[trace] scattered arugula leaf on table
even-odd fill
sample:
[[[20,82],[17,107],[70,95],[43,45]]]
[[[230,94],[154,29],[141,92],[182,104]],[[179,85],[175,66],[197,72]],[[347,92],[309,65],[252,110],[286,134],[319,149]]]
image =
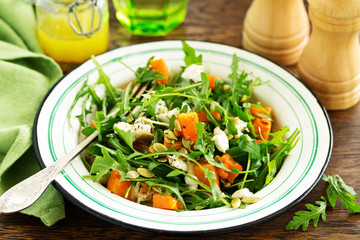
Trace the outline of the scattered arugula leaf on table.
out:
[[[340,176],[336,174],[337,175],[329,176],[324,175],[322,180],[329,184],[326,190],[327,198],[331,206],[334,208],[337,200],[339,198],[344,207],[347,208],[350,213],[356,212],[360,212],[360,205],[353,200],[359,199],[358,198],[353,188],[345,184],[345,183]],[[311,211],[309,212],[305,211],[301,211],[295,212],[295,215],[291,221],[286,225],[286,230],[297,230],[302,224],[302,230],[306,231],[310,220],[313,220],[314,227],[317,227],[317,224],[320,217],[325,223],[326,217],[326,212],[327,202],[325,197],[321,196],[322,201],[316,201],[315,203],[320,206],[315,206],[311,204],[304,205]]]
[[[334,209],[336,202],[336,200],[339,198],[344,207],[346,207],[350,213],[356,212],[360,212],[360,205],[352,200],[355,200],[359,198],[356,195],[356,193],[352,187],[346,185],[342,179],[339,175],[328,176],[324,175],[323,180],[329,183],[329,184],[326,190],[328,200],[330,204]]]
[[[315,206],[311,204],[307,204],[305,205],[310,211],[311,212],[305,211],[299,211],[294,214],[298,216],[293,216],[293,220],[290,221],[286,227],[286,230],[290,230],[292,229],[297,230],[302,224],[302,229],[304,232],[307,228],[311,219],[313,222],[314,227],[317,227],[317,224],[320,217],[325,223],[326,217],[326,208],[327,204],[325,199],[322,195],[321,199],[324,201],[316,201],[315,203],[320,206]]]

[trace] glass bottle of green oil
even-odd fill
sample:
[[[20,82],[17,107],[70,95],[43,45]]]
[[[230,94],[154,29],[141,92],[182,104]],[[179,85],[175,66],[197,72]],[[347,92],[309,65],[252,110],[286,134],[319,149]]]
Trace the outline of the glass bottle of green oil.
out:
[[[164,36],[184,21],[187,11],[188,0],[113,0],[114,5],[116,12],[116,16],[123,26],[127,28],[129,32],[135,35]]]

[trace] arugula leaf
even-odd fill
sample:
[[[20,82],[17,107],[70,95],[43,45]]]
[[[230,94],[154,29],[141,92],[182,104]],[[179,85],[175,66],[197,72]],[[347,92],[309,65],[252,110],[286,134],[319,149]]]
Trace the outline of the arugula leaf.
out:
[[[234,86],[236,82],[238,77],[238,70],[239,60],[236,54],[233,54],[232,62],[231,67],[231,71],[232,71],[230,75],[229,74],[230,80],[231,78]]]
[[[235,53],[233,56],[231,67],[232,72],[229,76],[232,81],[233,86],[232,87],[232,98],[233,102],[238,103],[242,100],[243,96],[246,95],[246,99],[250,99],[250,98],[252,94],[252,86],[251,81],[246,81],[248,75],[244,70],[239,76],[238,69],[239,60]]]
[[[189,66],[193,64],[202,65],[202,55],[196,56],[195,50],[191,47],[184,41],[182,41],[183,51],[185,54],[184,63],[185,61],[186,66]]]
[[[194,105],[193,111],[197,112],[203,109],[207,117],[215,126],[220,127],[220,123],[218,121],[215,117],[213,113],[217,105],[219,107],[218,103],[214,102],[210,99],[208,99],[209,96],[211,92],[211,89],[205,88],[208,90],[202,90],[205,89],[203,88],[208,86],[208,82],[206,74],[202,73],[202,85],[200,95],[193,88],[190,92],[192,98],[191,100]],[[207,102],[211,102],[210,109],[209,111],[208,107],[204,104]],[[219,110],[220,112],[223,110]]]
[[[155,70],[151,69],[150,62],[155,57],[150,57],[152,58],[149,58],[145,67],[138,67],[136,71],[135,71],[123,62],[119,60],[118,61],[134,73],[136,77],[134,81],[140,83],[142,83],[165,78],[165,75]]]
[[[115,150],[119,149],[122,153],[126,155],[130,155],[133,152],[129,147],[125,146],[122,145],[119,140],[119,136],[117,134],[111,133],[109,134],[106,135],[106,136],[110,146],[114,148]]]
[[[102,154],[101,152],[101,148],[99,146],[92,144],[94,145],[90,145],[86,150],[86,151],[89,155],[89,157],[97,157],[95,156],[100,155]]]
[[[127,172],[133,169],[130,164],[126,161],[124,154],[118,149],[117,151],[116,149],[116,156],[119,164],[118,165],[116,169],[124,172]]]
[[[102,111],[98,111],[97,113],[96,111],[96,119],[92,121],[96,129],[99,133],[98,139],[100,140],[98,141],[102,141],[102,126],[101,122],[105,119],[105,116],[103,112]]]
[[[108,150],[107,152],[106,148],[102,147],[101,150],[103,156],[96,156],[96,157],[92,166],[91,169],[90,173],[91,177],[95,183],[96,182],[98,181],[105,175],[106,175],[111,168],[116,169],[118,169],[118,163],[110,156]]]
[[[201,151],[199,152],[205,153],[206,149],[207,141],[211,139],[211,138],[210,134],[205,131],[205,124],[201,122],[200,122],[196,124],[196,130],[197,140],[194,145],[194,149],[197,150]]]
[[[287,156],[290,151],[294,148],[299,140],[298,136],[300,132],[297,128],[288,139],[286,139],[277,151],[270,156],[270,160],[275,162],[275,164],[276,168],[271,168],[269,174],[269,167],[268,165],[263,166],[259,175],[248,187],[250,191],[257,191],[261,189],[267,184],[270,182],[266,181],[267,177],[270,176],[275,176],[276,173],[274,173],[275,169],[277,172],[280,168],[283,162],[285,156]],[[270,166],[273,166],[272,163]]]
[[[87,94],[88,94],[88,79],[86,79],[83,84],[81,88],[77,94],[76,95],[73,101],[68,112],[67,118],[68,118],[69,125],[72,127],[70,120],[71,114],[71,113],[79,100],[79,99],[83,97]]]
[[[91,113],[93,113],[85,108],[87,107],[83,107],[85,106],[83,105],[82,111],[80,115],[75,116],[79,121],[79,122],[82,127],[86,127],[90,125],[88,123],[87,120],[87,115]]]
[[[277,170],[276,161],[274,160],[270,161],[268,161],[267,164],[268,170],[268,174],[267,174],[264,186],[265,186],[271,182],[275,176],[277,172]],[[269,159],[269,154],[267,154],[267,159]]]
[[[342,204],[347,208],[350,213],[356,212],[360,212],[360,205],[352,200],[358,199],[354,190],[352,187],[346,185],[342,179],[339,175],[328,176],[324,175],[322,179],[324,181],[329,183],[329,184],[326,190],[328,200],[329,200],[330,205],[334,208],[336,203],[336,200],[339,198]]]
[[[233,101],[232,102],[232,106],[235,113],[240,119],[241,120],[245,122],[251,122],[252,118],[251,114],[250,113],[249,108],[245,108],[244,110],[244,112],[241,108],[238,103],[237,103]]]
[[[208,179],[211,187],[212,192],[211,192],[214,199],[217,199],[222,198],[221,195],[222,192],[221,191],[219,187],[215,182],[214,179],[215,179],[215,174],[211,171],[209,171],[209,170],[205,168],[205,171],[206,169],[209,173],[213,173],[212,174],[210,174],[214,176],[212,179],[209,175]],[[222,202],[226,203],[228,202],[224,201]],[[208,173],[205,173],[205,177],[207,174]],[[231,205],[230,206],[231,208]]]
[[[93,86],[91,85],[89,85],[88,88],[89,94],[91,97],[92,102],[98,109],[98,110],[102,109],[102,103],[100,98],[97,94]]]
[[[322,201],[318,201],[314,202],[319,206],[315,206],[311,204],[307,204],[305,205],[310,211],[311,212],[305,211],[299,211],[294,214],[298,216],[294,216],[292,220],[287,224],[286,229],[287,230],[297,230],[302,224],[302,229],[304,232],[307,228],[310,220],[313,220],[313,223],[314,227],[317,227],[317,224],[320,217],[325,223],[326,219],[326,206],[327,206],[325,198],[321,196]]]
[[[130,130],[126,132],[125,131],[120,129],[116,127],[113,128],[114,130],[121,138],[126,144],[128,146],[132,149],[134,150],[133,146],[132,135],[132,134]]]
[[[250,154],[250,157],[253,159],[261,159],[262,156],[260,151],[261,151],[259,144],[252,140],[249,136],[244,134],[240,136],[240,141],[238,146],[230,149],[226,151],[235,159],[239,156],[242,156],[244,152]]]
[[[201,75],[201,80],[202,78],[201,85],[201,89],[200,94],[199,96],[204,99],[205,99],[206,101],[211,93],[211,89],[209,89],[209,80],[207,74],[206,74],[202,72]]]
[[[269,133],[268,135],[272,136],[272,139],[267,143],[270,144],[279,145],[283,144],[284,140],[283,141],[283,137],[288,131],[289,133],[290,129],[288,126],[286,126],[282,128],[278,131],[274,133]]]
[[[123,109],[126,111],[128,111],[130,107],[129,108],[130,102],[130,91],[133,86],[133,84],[128,84],[128,87],[127,85],[125,92],[124,90],[122,95],[123,105]]]
[[[182,170],[176,169],[167,174],[167,177],[174,177],[180,175],[185,174]]]
[[[82,134],[86,136],[89,136],[97,129],[90,126],[87,127],[84,127],[81,131]]]
[[[147,82],[160,79],[164,79],[165,77],[165,75],[155,70],[144,70],[143,68],[139,68],[137,72],[139,74],[135,80],[136,82],[140,83]]]
[[[96,60],[94,56],[92,56],[93,63],[94,63],[98,71],[99,75],[99,77],[97,81],[97,84],[103,84],[105,87],[105,91],[109,100],[109,103],[114,104],[116,100],[117,94],[117,89],[111,84],[110,79],[105,73],[99,64]]]

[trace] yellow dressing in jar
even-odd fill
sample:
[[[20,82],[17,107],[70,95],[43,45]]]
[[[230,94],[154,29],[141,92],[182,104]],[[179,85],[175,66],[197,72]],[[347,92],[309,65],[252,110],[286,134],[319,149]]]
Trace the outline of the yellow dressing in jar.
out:
[[[97,8],[93,8],[93,1],[82,0],[77,2],[79,3],[74,10],[75,14],[72,12],[69,13],[69,7],[75,0],[43,0],[41,4],[36,7],[37,21],[37,33],[39,42],[45,54],[49,56],[59,63],[72,64],[76,65],[89,59],[91,55],[99,54],[107,50],[109,41],[109,12],[106,0],[101,0],[97,1]]]

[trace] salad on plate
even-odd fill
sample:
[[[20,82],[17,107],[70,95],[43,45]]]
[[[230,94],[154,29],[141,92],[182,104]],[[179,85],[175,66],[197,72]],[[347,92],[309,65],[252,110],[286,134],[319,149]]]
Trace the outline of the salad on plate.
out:
[[[279,171],[286,157],[298,142],[300,130],[296,129],[290,134],[290,128],[286,126],[274,131],[273,109],[253,99],[253,89],[267,83],[257,78],[253,79],[246,72],[239,69],[239,58],[234,54],[231,66],[231,73],[227,79],[222,79],[204,71],[202,55],[198,55],[186,42],[182,42],[184,55],[184,64],[178,73],[171,72],[163,59],[151,57],[145,65],[135,70],[128,67],[134,73],[135,79],[124,88],[117,88],[112,85],[109,78],[93,57],[100,78],[93,84],[89,84],[86,80],[76,96],[70,112],[76,104],[82,104],[82,113],[77,116],[81,126],[81,135],[88,136],[95,131],[100,132],[97,140],[90,145],[82,155],[82,159],[90,174],[84,177],[102,184],[113,193],[129,200],[152,207],[171,210],[199,210],[227,206],[233,208],[243,208],[260,200],[256,193],[270,183]],[[100,94],[96,89],[101,85],[104,89],[104,94]]]

